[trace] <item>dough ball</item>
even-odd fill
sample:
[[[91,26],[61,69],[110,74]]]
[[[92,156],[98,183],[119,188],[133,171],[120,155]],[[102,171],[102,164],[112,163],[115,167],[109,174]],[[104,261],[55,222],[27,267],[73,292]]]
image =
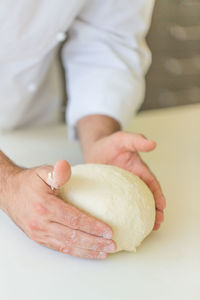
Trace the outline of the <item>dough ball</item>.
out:
[[[143,181],[135,175],[125,170],[115,166],[99,164],[83,164],[72,167],[72,175],[70,179],[63,187],[59,189],[59,196],[65,201],[72,204],[83,211],[110,225],[114,232],[113,240],[117,243],[117,251],[125,250],[130,251],[136,251],[136,249],[144,239],[153,229],[155,218],[155,203],[152,193]]]

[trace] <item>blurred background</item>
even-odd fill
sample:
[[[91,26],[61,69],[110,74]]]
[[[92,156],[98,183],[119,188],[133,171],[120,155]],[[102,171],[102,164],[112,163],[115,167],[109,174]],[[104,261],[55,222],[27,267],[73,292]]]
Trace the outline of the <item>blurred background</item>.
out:
[[[152,65],[147,75],[147,87],[145,100],[141,108],[143,110],[182,105],[196,103],[200,102],[200,0],[157,0],[153,15],[152,24],[147,39],[148,44],[152,52],[153,58]]]

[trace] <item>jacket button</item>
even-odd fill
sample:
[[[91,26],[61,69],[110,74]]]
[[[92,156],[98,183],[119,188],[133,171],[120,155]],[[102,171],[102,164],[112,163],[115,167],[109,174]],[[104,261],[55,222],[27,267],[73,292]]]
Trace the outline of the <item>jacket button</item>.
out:
[[[56,35],[56,40],[59,42],[61,42],[65,40],[67,36],[68,35],[64,32],[58,32]]]
[[[37,87],[36,84],[32,83],[31,82],[28,86],[28,91],[32,93],[36,91]]]

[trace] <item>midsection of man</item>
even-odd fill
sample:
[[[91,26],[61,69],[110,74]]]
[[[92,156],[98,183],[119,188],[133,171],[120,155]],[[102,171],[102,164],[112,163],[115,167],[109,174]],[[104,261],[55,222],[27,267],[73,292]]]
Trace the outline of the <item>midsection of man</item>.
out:
[[[12,1],[2,0],[0,4],[0,34],[1,38],[0,57],[0,126],[0,130],[9,130],[23,126],[38,126],[44,124],[54,123],[59,121],[61,117],[61,105],[63,101],[63,92],[61,82],[61,73],[58,60],[58,49],[60,45],[67,37],[67,31],[78,12],[85,1],[81,0],[65,1],[67,0],[49,1],[28,1],[24,0],[18,1]]]

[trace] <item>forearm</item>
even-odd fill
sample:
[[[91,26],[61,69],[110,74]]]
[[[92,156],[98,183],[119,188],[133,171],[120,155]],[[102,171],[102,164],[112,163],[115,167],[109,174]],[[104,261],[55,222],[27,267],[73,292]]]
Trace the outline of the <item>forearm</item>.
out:
[[[103,115],[90,115],[80,119],[77,124],[77,128],[78,136],[80,140],[81,146],[83,153],[84,159],[87,160],[87,155],[89,152],[89,150],[93,143],[100,139],[113,133],[120,130],[120,125],[117,121],[110,117]]]
[[[6,210],[5,207],[6,206],[5,199],[7,197],[5,197],[8,192],[10,179],[11,178],[13,174],[17,173],[17,172],[22,169],[20,168],[13,163],[1,150],[0,153],[0,209]]]

